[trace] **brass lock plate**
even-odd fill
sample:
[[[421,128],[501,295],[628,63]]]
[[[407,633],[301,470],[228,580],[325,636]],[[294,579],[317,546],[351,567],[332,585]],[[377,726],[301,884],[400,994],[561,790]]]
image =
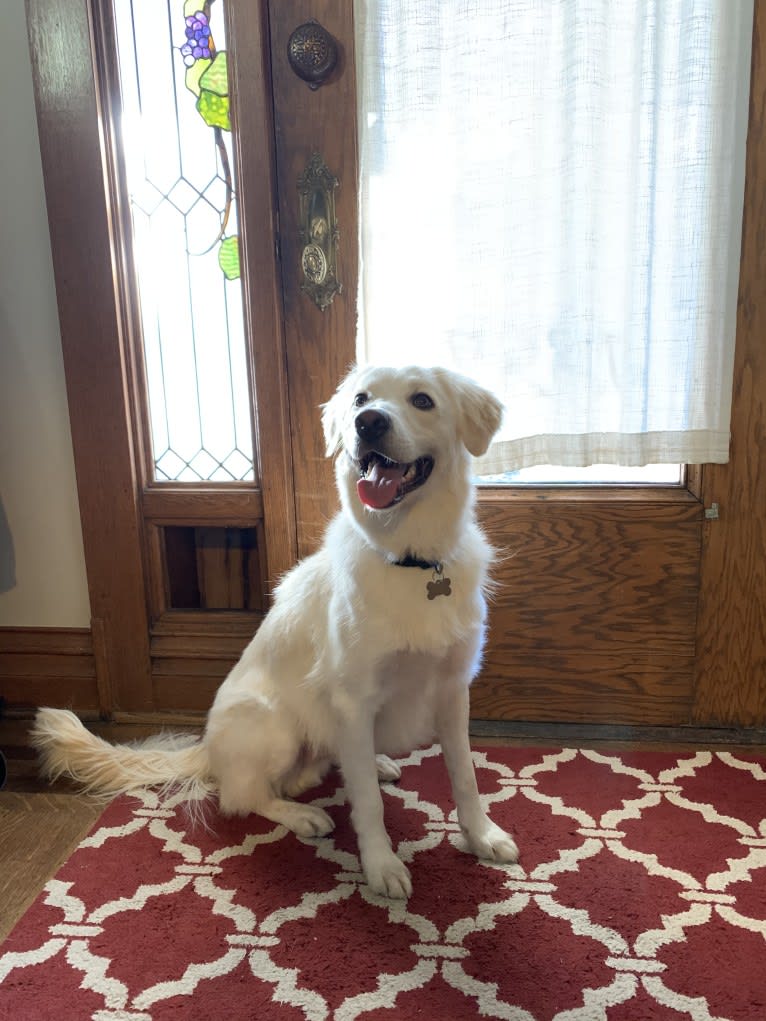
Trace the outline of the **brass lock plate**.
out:
[[[319,153],[313,153],[308,162],[298,182],[300,201],[299,221],[300,225],[302,289],[322,311],[330,305],[336,294],[341,293],[342,287],[337,278],[337,252],[339,233],[335,210],[335,190],[338,186],[338,180],[327,167]]]

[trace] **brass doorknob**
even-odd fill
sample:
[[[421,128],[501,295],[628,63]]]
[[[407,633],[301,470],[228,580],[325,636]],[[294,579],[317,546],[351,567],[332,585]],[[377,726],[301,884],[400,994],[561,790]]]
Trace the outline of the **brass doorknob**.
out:
[[[287,48],[288,61],[295,74],[308,84],[309,88],[316,89],[329,78],[336,66],[338,57],[338,49],[336,41],[330,33],[313,19],[297,27],[289,37]]]

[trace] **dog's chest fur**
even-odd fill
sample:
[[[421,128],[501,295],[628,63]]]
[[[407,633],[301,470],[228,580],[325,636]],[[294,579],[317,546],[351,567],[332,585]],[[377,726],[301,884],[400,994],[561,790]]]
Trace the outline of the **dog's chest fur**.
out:
[[[363,632],[367,654],[376,657],[399,652],[426,653],[442,656],[455,644],[469,639],[483,626],[486,609],[482,590],[485,585],[490,551],[482,534],[476,528],[442,565],[441,575],[435,568],[424,569],[418,566],[403,566],[391,562],[371,547],[360,550],[348,564],[346,572],[336,573],[333,589],[338,619],[345,620],[350,641]],[[433,584],[445,591],[433,597]]]
[[[473,571],[454,563],[443,566],[443,578],[449,578],[450,594],[429,599],[428,585],[437,580],[436,572],[387,564],[371,573],[364,585],[364,607],[371,625],[373,639],[387,655],[391,651],[444,655],[455,642],[465,638],[484,622],[483,598]]]

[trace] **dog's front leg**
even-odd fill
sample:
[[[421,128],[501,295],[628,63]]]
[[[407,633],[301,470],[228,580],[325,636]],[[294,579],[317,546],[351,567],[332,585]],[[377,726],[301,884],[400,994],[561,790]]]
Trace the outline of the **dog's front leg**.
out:
[[[512,837],[490,819],[481,804],[469,742],[469,697],[467,683],[458,678],[441,686],[437,714],[437,729],[451,783],[461,829],[472,851],[480,858],[509,863],[518,861],[518,849]]]
[[[384,812],[374,748],[373,723],[371,719],[348,722],[339,741],[338,758],[351,808],[351,818],[357,836],[362,867],[369,886],[375,893],[392,898],[402,899],[410,896],[412,888],[409,870],[393,851],[384,823]]]

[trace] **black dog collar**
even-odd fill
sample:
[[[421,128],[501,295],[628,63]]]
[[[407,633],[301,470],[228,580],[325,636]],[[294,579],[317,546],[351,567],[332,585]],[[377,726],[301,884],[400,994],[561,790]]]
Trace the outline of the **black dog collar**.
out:
[[[426,583],[427,599],[433,600],[440,595],[448,596],[452,594],[450,578],[444,575],[444,568],[442,562],[427,561],[408,553],[404,558],[396,561],[389,561],[393,566],[414,567],[432,571],[432,580]]]
[[[397,561],[391,561],[392,565],[406,567],[417,567],[426,570],[434,570],[438,575],[442,573],[443,567],[440,562],[427,561],[409,554]]]

